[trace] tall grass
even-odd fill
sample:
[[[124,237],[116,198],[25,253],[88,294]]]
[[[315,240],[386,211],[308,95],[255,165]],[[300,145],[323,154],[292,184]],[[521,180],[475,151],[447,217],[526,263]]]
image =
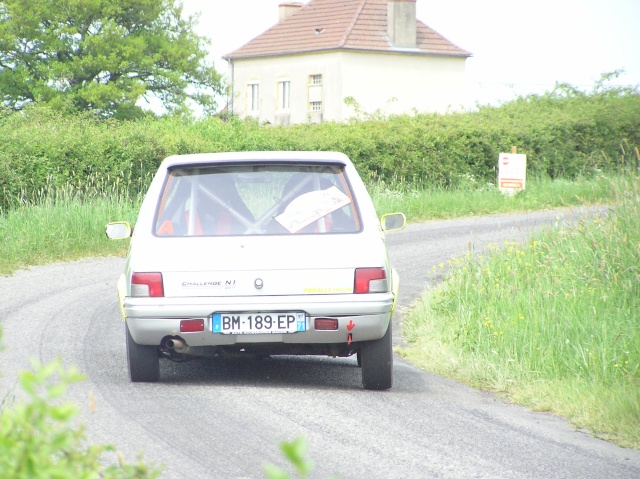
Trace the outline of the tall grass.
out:
[[[89,177],[80,189],[71,185],[57,187],[50,184],[32,193],[22,192],[13,198],[18,206],[5,212],[0,211],[0,274],[11,274],[15,269],[56,261],[66,261],[85,257],[121,254],[126,250],[126,242],[115,242],[107,240],[104,235],[104,224],[121,219],[134,224],[142,195],[137,185],[133,188],[106,180],[99,180]],[[607,201],[612,195],[611,180],[605,176],[592,179],[572,181],[541,179],[530,182],[527,191],[513,197],[504,197],[494,186],[472,184],[454,191],[441,189],[418,189],[400,184],[389,187],[378,181],[368,187],[379,214],[400,211],[404,212],[410,221],[415,221],[511,211],[521,211]]]
[[[88,257],[121,254],[126,250],[127,244],[107,240],[104,233],[105,226],[109,221],[123,220],[135,223],[139,206],[139,199],[132,199],[125,195],[110,194],[109,191],[94,189],[92,194],[79,193],[72,188],[53,188],[46,191],[41,191],[36,199],[22,198],[22,206],[0,215],[0,274],[10,274],[17,269],[59,261],[67,261]]]
[[[411,221],[422,221],[455,217],[563,207],[606,202],[613,194],[613,184],[620,175],[583,177],[572,180],[559,179],[553,180],[543,177],[534,177],[527,180],[527,189],[512,197],[503,195],[494,183],[480,181],[468,174],[458,180],[459,184],[455,189],[435,188],[420,188],[405,184],[394,184],[390,186],[380,181],[370,184],[368,188],[378,212],[382,214],[398,211],[404,212]]]
[[[525,244],[509,243],[494,246],[486,253],[469,253],[466,257],[451,260],[452,274],[442,288],[430,293],[405,321],[405,332],[410,345],[403,354],[425,368],[494,390],[503,391],[513,398],[537,409],[548,410],[567,416],[579,427],[587,428],[597,435],[609,438],[625,446],[640,447],[640,182],[636,176],[618,185],[610,214],[569,228],[546,231]]]

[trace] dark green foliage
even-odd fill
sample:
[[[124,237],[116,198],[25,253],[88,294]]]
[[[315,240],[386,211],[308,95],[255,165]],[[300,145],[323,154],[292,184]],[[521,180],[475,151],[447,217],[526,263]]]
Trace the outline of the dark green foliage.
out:
[[[0,112],[0,208],[4,209],[35,200],[48,188],[69,187],[91,194],[123,194],[135,197],[144,190],[161,160],[168,155],[205,152],[263,150],[332,150],[344,152],[352,158],[366,182],[449,188],[469,187],[469,177],[477,184],[494,181],[499,152],[510,152],[512,145],[527,156],[529,175],[569,179],[594,173],[638,166],[623,164],[624,158],[634,158],[631,146],[640,144],[640,96],[637,91],[600,90],[587,94],[560,86],[557,91],[545,95],[521,98],[500,107],[482,107],[477,112],[436,115],[399,116],[340,124],[300,125],[280,127],[233,119],[227,122],[214,118],[193,121],[174,117],[148,118],[132,121],[99,120],[89,115],[66,116],[43,108],[28,108],[20,112]]]
[[[221,77],[207,61],[207,41],[193,33],[196,18],[182,19],[182,6],[173,0],[86,0],[62,1],[40,0],[8,0],[0,3],[0,104],[17,111],[33,102],[66,111],[95,111],[106,117],[131,118],[144,116],[138,101],[155,97],[170,111],[187,111],[185,100],[190,99],[201,105],[206,112],[213,113],[216,107],[215,96],[222,93]]]

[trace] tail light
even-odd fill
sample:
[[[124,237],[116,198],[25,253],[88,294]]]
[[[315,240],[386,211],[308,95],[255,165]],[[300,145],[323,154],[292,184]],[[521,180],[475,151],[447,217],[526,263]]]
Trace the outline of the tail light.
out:
[[[383,268],[358,268],[355,272],[355,277],[354,292],[358,294],[365,293],[373,293],[388,292],[389,289],[386,274],[386,270]]]
[[[132,278],[131,293],[132,297],[164,297],[163,280],[161,273],[133,273]]]

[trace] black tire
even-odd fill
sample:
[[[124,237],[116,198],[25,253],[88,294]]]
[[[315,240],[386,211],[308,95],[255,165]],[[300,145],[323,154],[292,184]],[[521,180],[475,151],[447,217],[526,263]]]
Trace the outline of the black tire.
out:
[[[385,334],[381,339],[363,342],[361,346],[360,354],[362,374],[362,380],[364,388],[370,390],[384,390],[392,388],[393,376],[392,326],[391,321]]]
[[[127,325],[125,323],[126,337],[126,344],[128,368],[130,378],[132,382],[157,382],[159,379],[159,355],[157,346],[140,345],[134,342]]]

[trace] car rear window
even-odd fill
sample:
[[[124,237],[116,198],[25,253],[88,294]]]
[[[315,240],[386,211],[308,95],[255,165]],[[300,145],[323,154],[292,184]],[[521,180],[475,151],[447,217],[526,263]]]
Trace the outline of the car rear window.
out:
[[[360,222],[356,203],[342,165],[286,164],[269,164],[216,165],[180,166],[170,170],[157,207],[154,233],[158,236],[199,236],[329,234],[352,233],[360,231]]]

